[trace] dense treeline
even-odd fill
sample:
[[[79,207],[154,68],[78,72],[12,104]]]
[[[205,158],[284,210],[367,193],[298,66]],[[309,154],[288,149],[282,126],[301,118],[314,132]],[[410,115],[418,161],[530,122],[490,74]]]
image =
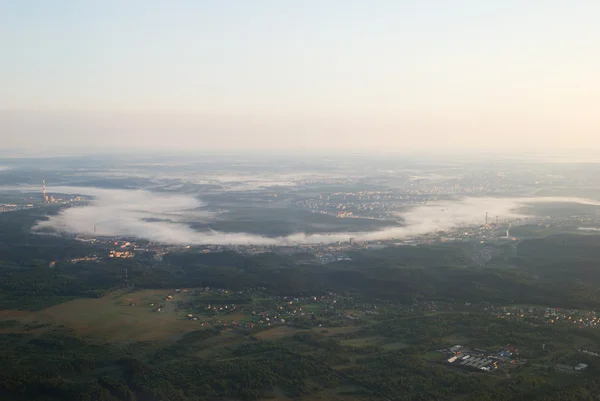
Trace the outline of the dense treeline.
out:
[[[356,332],[335,335],[319,334],[313,331],[300,332],[278,343],[265,342],[244,338],[221,358],[200,358],[195,353],[206,348],[205,341],[221,335],[219,330],[210,329],[191,332],[169,346],[146,343],[133,343],[126,347],[108,344],[92,345],[63,331],[54,330],[41,335],[27,334],[0,334],[0,398],[10,400],[35,400],[168,401],[211,400],[227,398],[250,400],[270,397],[280,390],[290,397],[312,394],[316,391],[349,384],[355,387],[345,394],[368,399],[421,400],[453,399],[518,401],[589,400],[597,392],[595,379],[600,371],[600,360],[589,355],[577,359],[589,365],[588,371],[581,375],[560,374],[542,364],[513,368],[510,380],[501,375],[467,374],[461,369],[447,367],[440,353],[432,359],[429,352],[443,342],[441,337],[449,335],[464,335],[479,328],[482,342],[473,345],[488,347],[509,340],[531,349],[543,341],[553,348],[564,347],[566,351],[577,336],[592,336],[588,339],[597,343],[600,339],[600,332],[528,327],[518,322],[498,320],[488,316],[455,314],[391,320]],[[404,339],[410,342],[404,349],[386,351],[383,347],[343,345],[343,339],[375,336],[394,341]],[[333,370],[331,366],[346,365],[343,369]]]
[[[59,207],[50,206],[42,210],[21,210],[8,213],[0,213],[0,262],[7,265],[34,267],[36,266],[47,267],[50,261],[61,260],[90,255],[99,250],[97,247],[64,237],[46,234],[32,234],[32,229],[39,221],[47,219],[46,215],[59,212]]]
[[[33,326],[25,333],[8,333],[17,322],[6,319],[0,328],[0,400],[195,401],[231,398],[249,400],[270,397],[281,391],[292,397],[306,395],[345,384],[354,386],[349,395],[371,399],[378,397],[397,400],[463,399],[468,400],[590,400],[599,393],[594,378],[600,372],[599,362],[586,355],[577,360],[591,365],[586,374],[564,378],[548,367],[545,351],[550,350],[565,363],[575,363],[571,358],[575,342],[600,343],[600,331],[560,327],[538,326],[477,314],[448,313],[431,316],[389,317],[351,333],[332,335],[305,330],[279,342],[260,342],[245,334],[222,358],[204,359],[200,355],[223,333],[216,329],[194,331],[168,343],[91,344],[61,329]],[[101,259],[97,262],[65,263],[65,259],[93,254],[98,248],[66,238],[32,234],[29,229],[39,217],[27,212],[0,214],[0,309],[39,309],[77,297],[99,297],[124,285],[140,288],[217,287],[235,290],[262,287],[271,295],[317,295],[335,291],[361,301],[388,304],[411,304],[417,301],[516,303],[594,309],[600,308],[600,270],[596,269],[600,254],[600,236],[559,236],[522,242],[507,264],[518,268],[474,266],[467,245],[399,247],[352,253],[352,260],[325,265],[298,265],[293,258],[270,253],[249,257],[232,252],[203,254],[193,250],[171,253],[161,262],[147,263],[150,259]],[[510,380],[489,376],[468,375],[436,362],[429,351],[447,346],[448,338],[472,338],[472,346],[496,348],[509,342],[524,345],[523,357],[547,362],[543,367],[532,366],[514,370]],[[368,337],[381,339],[381,343],[352,345],[343,341]],[[307,318],[295,327],[310,329],[322,321]],[[246,295],[240,295],[237,304],[247,300]],[[49,261],[62,260],[50,269]]]
[[[562,250],[562,258],[543,252],[548,247],[555,247],[554,238],[534,242],[524,241],[519,248],[519,255],[514,262],[522,267],[515,269],[488,267],[443,265],[449,260],[456,261],[463,250],[449,247],[441,248],[417,247],[393,248],[382,253],[369,252],[357,253],[353,262],[340,262],[324,266],[296,265],[290,259],[274,254],[245,256],[232,252],[205,254],[189,251],[168,255],[161,264],[150,265],[136,260],[105,259],[98,262],[59,263],[52,269],[44,265],[16,264],[13,259],[0,261],[5,267],[0,268],[0,306],[6,308],[28,309],[45,307],[72,297],[98,297],[111,290],[125,285],[125,268],[128,272],[130,285],[141,288],[213,287],[237,290],[252,287],[263,287],[276,295],[312,295],[333,291],[350,294],[358,298],[386,300],[393,302],[410,303],[423,300],[439,300],[459,302],[481,302],[539,304],[566,307],[595,309],[600,308],[600,272],[592,256],[584,258],[573,249]],[[437,256],[432,258],[430,252]]]
[[[53,400],[103,400],[107,401],[126,400],[211,400],[223,397],[233,397],[252,400],[273,394],[276,385],[283,389],[291,396],[307,395],[311,390],[305,382],[309,378],[323,388],[336,386],[340,381],[331,370],[318,361],[293,353],[286,349],[267,343],[248,344],[233,350],[234,359],[229,358],[221,361],[203,360],[185,353],[169,352],[166,359],[147,363],[123,353],[122,349],[108,345],[102,346],[91,345],[65,334],[47,334],[40,337],[0,335],[3,347],[2,362],[19,360],[18,364],[0,364],[0,395],[2,399]],[[219,333],[209,330],[189,334],[167,351],[175,351],[182,347],[189,352],[195,349],[193,345]],[[111,376],[95,374],[101,371],[111,371]]]
[[[582,354],[573,358],[572,345],[574,341],[589,340],[591,344],[597,344],[600,339],[600,333],[595,330],[574,330],[568,327],[535,327],[515,321],[503,320],[488,315],[455,313],[449,314],[392,319],[353,332],[324,337],[311,332],[299,332],[284,343],[289,347],[305,354],[311,352],[327,363],[348,365],[340,372],[346,380],[371,390],[375,394],[393,400],[435,400],[439,399],[494,400],[558,400],[557,393],[569,400],[592,399],[591,394],[597,394],[595,379],[600,368],[600,359]],[[441,354],[430,351],[447,346],[447,337],[472,338],[470,345],[483,348],[493,352],[509,342],[523,348],[518,357],[524,361],[533,357],[537,363],[505,369],[513,378],[507,380],[503,374],[491,375],[473,372],[466,375],[464,369],[449,366]],[[553,356],[565,354],[563,362],[573,365],[576,361],[588,364],[588,371],[581,376],[560,374],[553,370],[549,357],[550,347]],[[348,346],[345,340],[381,338],[379,345]],[[386,343],[396,344],[400,338],[405,344],[400,350],[385,351]],[[347,359],[352,359],[353,363],[347,364]],[[363,357],[359,349],[366,353]],[[541,344],[547,345],[543,350]]]
[[[63,268],[33,267],[12,267],[0,266],[0,309],[39,309],[77,297],[100,297],[110,290],[123,284],[123,269],[116,264],[87,266],[81,265],[68,265]]]

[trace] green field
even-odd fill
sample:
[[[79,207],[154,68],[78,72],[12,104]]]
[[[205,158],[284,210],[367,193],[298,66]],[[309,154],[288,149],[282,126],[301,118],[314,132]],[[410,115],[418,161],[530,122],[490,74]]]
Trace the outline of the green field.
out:
[[[306,331],[303,329],[299,329],[291,327],[283,326],[279,326],[281,327],[276,327],[264,330],[254,335],[254,337],[260,340],[273,340],[280,339],[286,337],[291,336],[299,332]]]
[[[174,339],[186,332],[200,329],[207,326],[209,318],[200,316],[198,321],[188,320],[186,311],[176,311],[176,301],[188,295],[162,290],[143,290],[133,293],[122,291],[115,292],[99,299],[79,299],[70,301],[35,312],[17,311],[0,311],[0,320],[16,320],[24,324],[42,324],[61,325],[73,330],[76,335],[93,340],[116,342],[141,341],[154,341]],[[235,320],[238,315],[231,315],[218,318],[225,321]],[[165,300],[168,295],[173,296],[171,300]],[[163,306],[161,312],[156,311],[159,306]]]
[[[347,340],[341,340],[341,344],[356,347],[371,345],[380,345],[386,338],[382,336],[366,336],[364,337],[355,338]]]

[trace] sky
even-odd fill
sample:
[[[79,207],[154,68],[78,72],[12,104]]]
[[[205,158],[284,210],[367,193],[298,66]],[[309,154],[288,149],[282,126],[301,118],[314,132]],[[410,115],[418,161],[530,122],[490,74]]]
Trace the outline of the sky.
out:
[[[515,0],[493,1],[469,0],[304,0],[300,1],[258,0],[110,0],[94,1],[40,0],[0,1],[0,148],[37,151],[118,149],[223,151],[228,150],[267,150],[396,151],[488,149],[527,150],[600,149],[600,50],[600,2],[596,0]]]

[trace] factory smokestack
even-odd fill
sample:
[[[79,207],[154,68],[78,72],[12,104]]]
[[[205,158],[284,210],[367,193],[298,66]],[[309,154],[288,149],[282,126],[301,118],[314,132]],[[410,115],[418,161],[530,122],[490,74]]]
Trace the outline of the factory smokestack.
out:
[[[46,184],[44,179],[42,182],[42,193],[44,201],[44,203],[49,203],[49,199],[46,190]]]

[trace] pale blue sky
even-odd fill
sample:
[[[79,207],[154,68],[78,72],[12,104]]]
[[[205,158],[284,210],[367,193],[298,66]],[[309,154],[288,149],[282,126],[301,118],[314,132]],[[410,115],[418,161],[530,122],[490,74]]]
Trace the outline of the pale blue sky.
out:
[[[523,148],[548,147],[600,147],[600,0],[497,0],[299,0],[195,0],[78,0],[0,0],[0,111],[0,147],[86,146],[99,144],[103,140],[142,139],[145,147],[224,149],[228,147],[282,149],[321,147],[343,149],[417,149],[436,144],[441,147],[474,148],[493,146],[494,138],[502,137],[501,145],[510,148],[517,139]]]

